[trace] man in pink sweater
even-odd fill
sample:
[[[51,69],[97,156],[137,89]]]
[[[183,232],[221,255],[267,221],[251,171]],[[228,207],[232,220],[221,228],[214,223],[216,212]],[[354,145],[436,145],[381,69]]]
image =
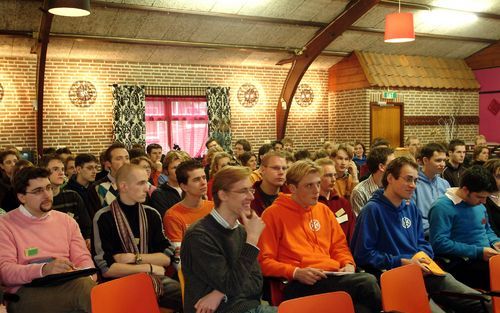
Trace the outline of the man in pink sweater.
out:
[[[14,178],[13,183],[14,191],[22,205],[0,218],[0,275],[1,285],[5,286],[7,292],[16,293],[20,298],[18,302],[12,302],[8,304],[8,312],[42,312],[91,312],[90,297],[90,290],[95,284],[94,280],[89,276],[77,278],[64,283],[49,287],[24,287],[35,279],[49,275],[63,273],[85,268],[94,267],[91,257],[76,221],[66,214],[52,210],[53,195],[48,170],[40,168],[24,168]]]

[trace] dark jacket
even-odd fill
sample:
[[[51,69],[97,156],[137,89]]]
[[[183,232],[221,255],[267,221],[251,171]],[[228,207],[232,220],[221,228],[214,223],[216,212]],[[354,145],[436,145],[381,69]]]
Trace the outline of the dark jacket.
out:
[[[157,210],[163,218],[167,210],[175,204],[182,200],[177,190],[172,187],[167,184],[169,183],[164,183],[157,188],[151,195],[151,203],[150,201],[151,206]]]

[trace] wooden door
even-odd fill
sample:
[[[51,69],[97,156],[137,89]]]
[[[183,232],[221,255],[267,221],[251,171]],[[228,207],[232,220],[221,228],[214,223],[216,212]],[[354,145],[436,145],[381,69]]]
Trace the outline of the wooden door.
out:
[[[371,141],[375,138],[380,137],[387,139],[391,142],[391,147],[403,147],[403,104],[393,104],[384,106],[380,106],[376,104],[372,104],[370,113],[371,119],[370,123],[371,127]]]

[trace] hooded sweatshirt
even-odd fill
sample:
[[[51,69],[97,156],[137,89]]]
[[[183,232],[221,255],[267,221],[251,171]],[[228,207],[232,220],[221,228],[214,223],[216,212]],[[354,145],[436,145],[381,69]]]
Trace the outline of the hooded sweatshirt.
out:
[[[429,211],[432,205],[440,196],[444,195],[447,189],[450,188],[450,184],[444,179],[437,175],[433,179],[429,179],[424,173],[423,171],[419,170],[417,183],[415,191],[413,195],[412,199],[415,203],[417,207],[420,211],[423,219],[423,225],[424,231],[428,231],[429,227],[428,216]]]
[[[260,250],[259,259],[264,276],[282,277],[292,281],[295,269],[311,267],[328,271],[336,271],[348,264],[355,264],[351,254],[344,234],[334,215],[328,207],[321,202],[306,208],[302,207],[287,194],[280,194],[273,204],[264,211],[262,219],[266,225],[260,237],[258,246]]]
[[[424,234],[422,224],[422,219],[419,211],[413,202],[403,201],[399,207],[395,207],[384,195],[384,190],[378,189],[363,209],[358,217],[356,228],[351,241],[351,249],[357,263],[361,266],[370,266],[379,269],[389,269],[401,266],[401,259],[404,258],[410,259],[416,252],[423,251],[432,258],[434,254],[430,244],[424,238]]]

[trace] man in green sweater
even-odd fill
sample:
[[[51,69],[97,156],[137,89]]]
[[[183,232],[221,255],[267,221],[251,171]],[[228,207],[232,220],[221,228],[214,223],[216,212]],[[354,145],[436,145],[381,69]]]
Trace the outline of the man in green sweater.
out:
[[[260,300],[262,288],[262,275],[257,258],[259,250],[256,246],[262,231],[265,225],[255,212],[251,210],[250,205],[255,191],[249,178],[251,173],[249,168],[228,166],[219,171],[216,175],[213,183],[212,192],[215,208],[211,213],[191,226],[183,239],[181,251],[182,269],[186,282],[185,290],[184,313],[202,312],[239,313],[275,313],[278,309],[269,306],[261,305]]]

